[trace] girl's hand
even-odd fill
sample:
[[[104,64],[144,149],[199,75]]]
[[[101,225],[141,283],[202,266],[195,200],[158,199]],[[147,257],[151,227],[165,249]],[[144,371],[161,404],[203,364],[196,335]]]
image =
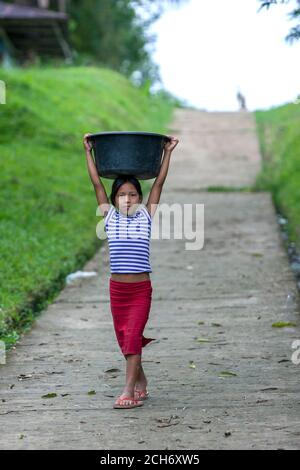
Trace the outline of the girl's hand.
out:
[[[92,133],[87,133],[84,135],[83,144],[86,151],[91,151],[92,149],[92,145],[88,140],[88,136],[92,135],[90,134]]]
[[[164,146],[164,150],[166,151],[170,151],[172,152],[178,143],[179,141],[178,139],[172,136],[168,136],[171,140],[166,142]]]

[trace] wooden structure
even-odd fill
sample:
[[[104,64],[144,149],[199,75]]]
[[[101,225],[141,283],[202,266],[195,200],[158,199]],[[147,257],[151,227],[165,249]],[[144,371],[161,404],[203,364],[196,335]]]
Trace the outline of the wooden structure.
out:
[[[32,7],[36,7],[59,11],[64,12],[66,11],[67,2],[71,0],[15,0],[12,2],[19,5],[23,5]]]
[[[72,62],[72,52],[69,45],[68,38],[68,16],[65,12],[57,11],[17,4],[11,4],[0,1],[0,53],[13,56],[16,61],[20,63],[32,60],[37,56],[59,57],[64,58],[69,62]],[[39,4],[42,4],[43,0],[39,0]],[[44,5],[48,4],[47,1]]]

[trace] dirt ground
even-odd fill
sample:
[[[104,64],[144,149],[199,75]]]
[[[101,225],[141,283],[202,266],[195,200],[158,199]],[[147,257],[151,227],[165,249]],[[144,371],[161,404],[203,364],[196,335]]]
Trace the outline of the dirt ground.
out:
[[[113,403],[124,387],[125,362],[115,338],[109,303],[109,265],[107,241],[82,270],[97,271],[97,276],[78,281],[67,286],[39,318],[34,326],[8,354],[6,365],[1,365],[0,449],[11,449],[300,449],[300,416],[299,377],[300,365],[292,361],[293,341],[300,340],[298,291],[281,238],[271,197],[268,192],[211,192],[204,189],[213,186],[238,187],[252,185],[261,165],[253,115],[247,112],[210,112],[178,109],[168,133],[181,139],[172,156],[169,174],[165,183],[160,203],[204,204],[204,246],[198,250],[186,250],[186,239],[152,240],[151,255],[153,296],[149,319],[144,334],[157,339],[143,349],[143,363],[151,396],[142,407],[129,410],[112,409]],[[274,328],[271,324],[280,321],[296,322],[296,327]],[[57,393],[54,398],[41,398],[47,393]]]

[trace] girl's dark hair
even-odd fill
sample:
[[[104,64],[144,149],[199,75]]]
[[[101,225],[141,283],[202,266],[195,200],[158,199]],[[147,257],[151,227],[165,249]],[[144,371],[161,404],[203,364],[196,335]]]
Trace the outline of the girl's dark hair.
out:
[[[116,195],[118,190],[124,183],[129,182],[134,185],[138,193],[142,199],[143,195],[140,183],[136,177],[132,175],[121,175],[115,179],[112,186],[111,191],[110,198],[111,202],[115,207],[115,201]]]

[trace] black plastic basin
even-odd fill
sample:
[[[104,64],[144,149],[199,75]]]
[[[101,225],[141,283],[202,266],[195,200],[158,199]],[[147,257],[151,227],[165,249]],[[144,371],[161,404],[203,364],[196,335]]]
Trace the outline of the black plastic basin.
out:
[[[96,167],[99,175],[108,178],[113,179],[121,175],[132,175],[142,180],[155,178],[158,174],[161,166],[164,144],[171,139],[168,136],[160,134],[147,132],[128,132],[124,131],[120,132],[103,132],[89,135],[89,140],[92,145]]]

